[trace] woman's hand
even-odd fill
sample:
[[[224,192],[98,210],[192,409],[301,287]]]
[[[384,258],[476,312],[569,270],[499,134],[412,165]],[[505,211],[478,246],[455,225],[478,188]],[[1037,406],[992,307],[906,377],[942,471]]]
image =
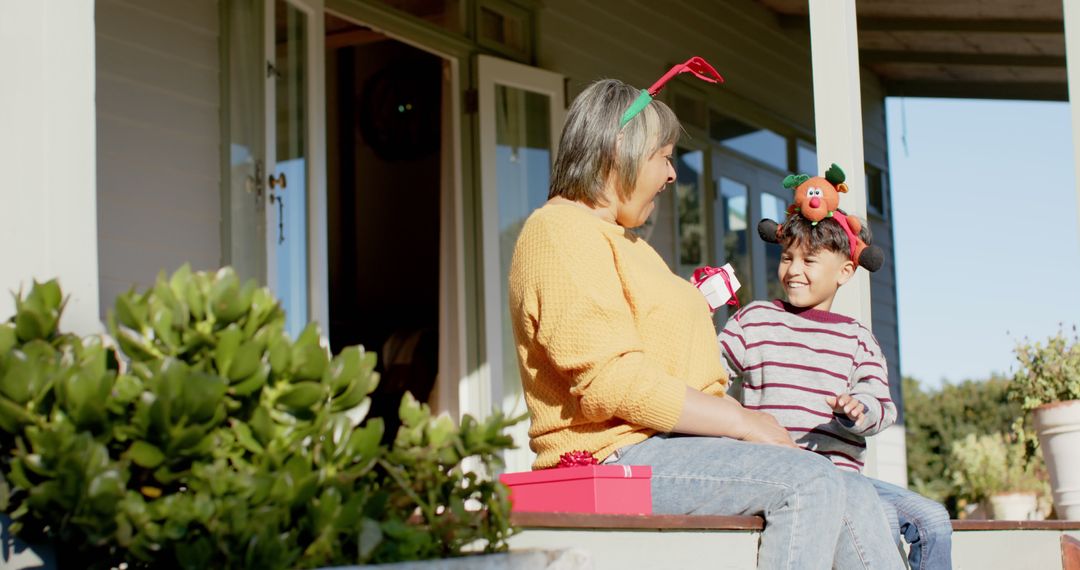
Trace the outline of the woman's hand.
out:
[[[797,448],[788,431],[778,423],[774,416],[765,412],[743,409],[745,415],[746,429],[744,436],[739,438],[747,442],[762,443]]]
[[[773,416],[764,412],[746,409],[739,402],[727,395],[719,396],[708,395],[687,386],[683,412],[671,432],[692,435],[719,436],[729,437],[750,442],[771,444],[789,447],[797,447],[784,427],[779,425]]]

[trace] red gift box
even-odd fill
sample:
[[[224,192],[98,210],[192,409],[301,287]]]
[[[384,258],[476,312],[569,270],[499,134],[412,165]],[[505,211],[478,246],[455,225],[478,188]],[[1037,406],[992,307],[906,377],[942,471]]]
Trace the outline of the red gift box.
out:
[[[566,512],[612,514],[651,514],[651,466],[597,465],[588,465],[503,474],[499,480],[510,488],[513,512]]]

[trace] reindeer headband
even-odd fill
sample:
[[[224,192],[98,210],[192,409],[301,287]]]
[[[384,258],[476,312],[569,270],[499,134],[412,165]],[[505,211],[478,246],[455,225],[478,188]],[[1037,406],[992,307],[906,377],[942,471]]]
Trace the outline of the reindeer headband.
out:
[[[686,72],[692,73],[701,80],[712,83],[722,83],[724,80],[716,70],[701,57],[695,56],[683,63],[673,67],[647,90],[642,90],[639,96],[623,114],[619,122],[620,129],[647,107],[667,82],[679,74]]]
[[[794,203],[787,209],[787,218],[798,215],[816,225],[822,221],[830,219],[838,223],[847,235],[850,249],[849,255],[852,262],[872,272],[877,271],[884,262],[884,253],[881,248],[865,243],[859,236],[862,226],[860,221],[853,216],[848,216],[839,206],[840,193],[845,193],[849,190],[845,182],[846,176],[838,165],[832,164],[824,176],[811,177],[805,174],[787,176],[783,181],[783,187],[794,191]],[[758,225],[758,233],[765,241],[776,243],[780,242],[782,229],[778,222],[764,218]]]

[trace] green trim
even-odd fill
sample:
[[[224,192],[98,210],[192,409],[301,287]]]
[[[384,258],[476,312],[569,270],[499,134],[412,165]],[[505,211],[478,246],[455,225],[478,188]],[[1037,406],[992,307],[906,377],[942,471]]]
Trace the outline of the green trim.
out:
[[[464,297],[464,314],[459,316],[465,320],[465,337],[462,341],[465,349],[465,375],[473,375],[486,363],[485,352],[483,279],[482,225],[479,138],[479,112],[462,112],[458,110],[460,121],[461,178],[462,226],[458,228],[463,240],[461,267],[464,291],[458,293]],[[458,79],[460,90],[475,89],[478,84],[476,57],[465,57],[458,60]],[[460,412],[461,401],[455,398],[458,403]],[[458,378],[459,385],[464,378]]]
[[[230,31],[230,17],[229,12],[230,2],[226,1],[218,4],[218,20],[219,24],[218,47],[219,73],[218,79],[219,101],[218,129],[220,138],[218,151],[219,161],[220,237],[219,265],[223,267],[232,264],[232,244],[231,231],[233,226],[231,211],[231,148],[230,107],[231,89],[230,83],[231,71],[229,40],[231,36]]]
[[[620,120],[620,128],[623,127],[646,107],[652,102],[653,98],[647,90],[643,89],[640,94],[626,111],[625,111]]]

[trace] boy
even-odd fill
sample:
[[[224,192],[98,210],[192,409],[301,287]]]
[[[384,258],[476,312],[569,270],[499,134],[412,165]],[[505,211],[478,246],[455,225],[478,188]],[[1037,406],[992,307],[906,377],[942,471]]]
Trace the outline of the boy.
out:
[[[780,242],[783,248],[778,274],[789,301],[752,302],[729,318],[718,340],[731,379],[741,379],[741,399],[746,408],[765,411],[775,416],[800,447],[822,454],[839,468],[855,474],[861,473],[867,438],[895,423],[897,411],[890,397],[886,361],[873,334],[858,321],[829,311],[838,288],[853,276],[856,268],[850,257],[849,239],[840,223],[830,217],[815,224],[795,212],[790,214],[780,230]],[[951,522],[943,506],[908,490],[873,479],[895,534],[902,534],[911,546],[909,560],[912,570],[951,568]],[[869,232],[865,225],[860,237],[869,245]]]

